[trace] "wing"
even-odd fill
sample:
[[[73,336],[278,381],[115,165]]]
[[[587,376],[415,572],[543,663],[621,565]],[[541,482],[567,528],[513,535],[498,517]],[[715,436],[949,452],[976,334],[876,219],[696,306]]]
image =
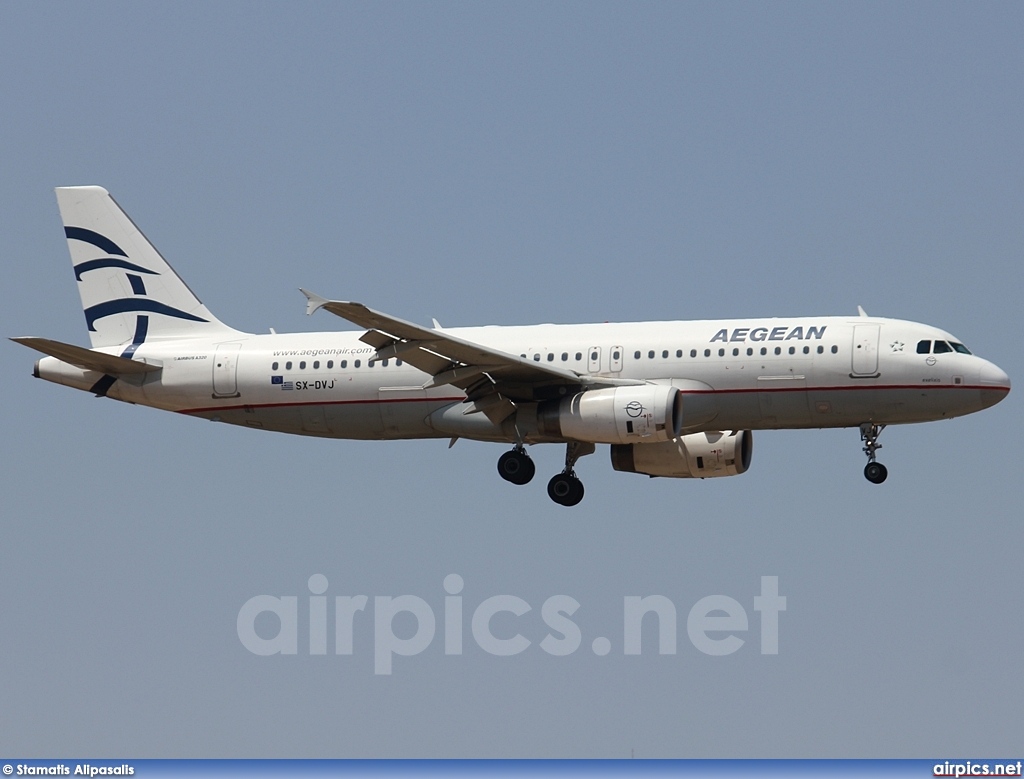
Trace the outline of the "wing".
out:
[[[558,397],[588,387],[643,383],[595,376],[539,362],[456,337],[440,330],[433,330],[373,310],[359,303],[328,300],[305,290],[301,290],[308,300],[307,315],[322,308],[367,330],[360,340],[374,347],[377,359],[399,358],[430,375],[431,379],[423,385],[425,389],[445,385],[457,386],[490,417],[511,414],[515,402],[526,402]]]

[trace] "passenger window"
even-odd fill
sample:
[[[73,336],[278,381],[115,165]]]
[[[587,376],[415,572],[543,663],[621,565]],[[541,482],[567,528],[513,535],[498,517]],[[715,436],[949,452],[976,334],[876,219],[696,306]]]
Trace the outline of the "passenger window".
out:
[[[360,368],[361,362],[361,361],[357,359],[357,360],[354,361],[354,368]]]
[[[803,352],[805,355],[810,353],[810,347],[808,346],[804,346],[803,348]]]
[[[724,348],[720,348],[718,351],[718,356],[723,357],[725,354],[725,350]]]
[[[823,354],[824,350],[823,346],[819,345],[817,347],[817,353],[819,354]]]
[[[535,353],[533,356],[533,360],[539,362],[540,360],[540,355],[539,353]]]
[[[591,352],[590,356],[590,360],[594,362],[598,361],[599,357],[599,353],[596,350]]]
[[[833,345],[831,348],[831,353],[836,354],[837,354],[839,350],[837,345]]]
[[[664,359],[668,358],[669,354],[669,351],[667,350],[663,350],[662,354],[662,358]]]
[[[376,365],[376,361],[370,358],[367,362],[367,367],[370,368],[374,367]]]
[[[775,347],[774,351],[775,355],[780,355],[781,353],[781,347]]]
[[[739,355],[739,348],[734,348],[732,353],[734,357]]]
[[[564,361],[568,361],[568,353],[564,353],[564,351],[561,356],[561,359],[564,363]]]
[[[272,370],[276,371],[277,369],[278,371],[279,363],[277,362],[273,362],[272,365]]]
[[[935,341],[933,353],[938,354],[943,353],[947,353],[952,352],[952,348],[944,341]]]
[[[790,348],[789,346],[789,353],[790,355],[794,355],[795,353],[795,347],[791,346]]]
[[[917,348],[916,350],[918,354],[929,354],[931,349],[931,340],[922,340],[917,344]]]
[[[401,359],[396,359],[395,367],[399,367],[403,364]]]
[[[304,361],[300,361],[299,366],[299,370],[304,370],[306,367],[306,362]]]
[[[582,358],[582,354],[581,352],[577,352],[575,355],[575,359],[576,361],[580,361]]]
[[[328,369],[332,369],[334,367],[334,363],[333,360],[329,360],[327,363],[327,367]]]
[[[340,367],[343,369],[347,368],[347,360],[342,360],[340,363]]]
[[[554,360],[554,354],[552,353],[548,353],[547,357],[547,361],[551,362],[552,361]]]
[[[767,348],[765,347],[761,347],[760,351],[760,355],[763,356],[767,355]]]
[[[314,361],[312,366],[314,370],[315,369],[319,369],[320,365],[320,362],[318,361]]]
[[[388,365],[388,361],[387,359],[383,359],[381,363],[382,367],[387,367]]]
[[[691,358],[695,358],[697,355],[697,351],[696,349],[692,349],[690,352],[690,356]]]
[[[676,352],[676,356],[677,358],[681,358],[683,355],[683,351],[682,349],[678,349]]]
[[[753,354],[753,348],[749,348],[749,346],[746,351],[747,356],[752,356]]]
[[[639,360],[641,357],[641,352],[639,351],[635,351],[634,355],[634,359],[635,359]]]
[[[655,357],[655,353],[654,350],[650,350],[648,353],[648,357],[649,359],[653,359]]]
[[[711,355],[711,350],[709,349],[705,349],[704,352],[704,356],[706,357],[710,357]]]

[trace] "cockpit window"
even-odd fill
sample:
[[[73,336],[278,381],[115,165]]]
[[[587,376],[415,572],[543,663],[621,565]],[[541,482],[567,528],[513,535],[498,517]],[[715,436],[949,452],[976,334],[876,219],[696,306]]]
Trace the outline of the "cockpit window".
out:
[[[948,343],[944,341],[935,341],[934,345],[934,349],[933,353],[938,354],[944,353],[948,353],[952,351],[952,349]]]
[[[953,349],[957,352],[962,354],[966,354],[970,355],[971,353],[967,347],[961,343],[955,342],[950,342]]]
[[[919,354],[929,354],[931,350],[931,340],[923,340],[918,343],[916,352]]]

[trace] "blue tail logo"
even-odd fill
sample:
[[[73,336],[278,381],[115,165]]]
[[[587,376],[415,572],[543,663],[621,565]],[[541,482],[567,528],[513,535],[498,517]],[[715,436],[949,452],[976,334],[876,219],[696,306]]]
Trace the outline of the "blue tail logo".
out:
[[[147,293],[143,276],[160,274],[131,262],[126,252],[112,240],[94,231],[77,227],[65,227],[66,237],[93,245],[105,252],[109,256],[80,263],[74,266],[76,280],[81,283],[83,274],[95,270],[107,268],[119,268],[125,271],[135,297],[115,299],[85,309],[85,315],[89,331],[96,332],[95,322],[104,317],[118,314],[136,312],[148,312],[189,321],[204,322],[208,320],[146,297]],[[139,317],[139,322],[148,321],[148,317]]]

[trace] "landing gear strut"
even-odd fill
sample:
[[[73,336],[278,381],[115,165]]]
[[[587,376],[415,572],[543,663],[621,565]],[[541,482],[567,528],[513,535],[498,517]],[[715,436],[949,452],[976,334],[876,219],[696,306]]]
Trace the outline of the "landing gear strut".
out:
[[[499,458],[497,465],[498,471],[503,479],[517,485],[525,485],[533,478],[536,470],[535,465],[521,444],[517,444],[512,450],[505,453]]]
[[[569,442],[567,445],[564,470],[549,481],[547,489],[549,497],[555,502],[564,506],[575,506],[584,498],[584,486],[575,473],[574,466],[577,460],[581,457],[593,453],[596,448],[593,443]]]
[[[861,439],[864,444],[863,450],[868,458],[868,463],[865,467],[864,472],[865,478],[875,484],[880,484],[887,479],[887,469],[883,464],[876,462],[876,451],[882,447],[877,440],[885,426],[869,423],[860,425]]]

